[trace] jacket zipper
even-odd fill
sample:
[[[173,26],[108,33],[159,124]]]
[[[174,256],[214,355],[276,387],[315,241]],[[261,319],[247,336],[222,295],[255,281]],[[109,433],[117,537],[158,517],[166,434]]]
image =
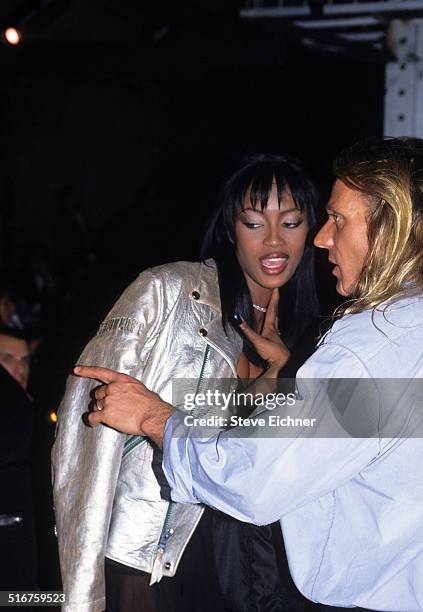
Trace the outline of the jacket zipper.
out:
[[[122,455],[122,459],[137,446],[146,439],[145,438],[144,436],[131,436],[125,443]]]
[[[157,581],[158,582],[162,576],[162,569],[158,570],[157,564],[160,563],[166,548],[168,538],[172,535],[173,530],[169,528],[169,522],[175,506],[175,502],[169,500],[169,503],[164,522],[157,547],[157,551],[153,565],[153,569],[151,575],[150,585]],[[202,365],[195,393],[196,396],[200,391],[204,380],[206,367],[207,367],[210,357],[210,345],[207,343]],[[131,444],[131,438],[127,443],[127,445]]]
[[[202,365],[195,393],[195,397],[196,396],[200,393],[204,379],[204,374],[210,358],[210,346],[207,342],[206,350],[204,356]]]
[[[234,366],[226,354],[213,342],[206,338],[204,339],[208,346],[212,348],[227,362],[231,369],[236,379],[237,377],[237,372]]]
[[[173,532],[173,530],[168,528],[171,516],[173,512],[175,502],[169,502],[169,504],[165,518],[163,526],[158,545],[158,552],[164,553],[168,539]]]

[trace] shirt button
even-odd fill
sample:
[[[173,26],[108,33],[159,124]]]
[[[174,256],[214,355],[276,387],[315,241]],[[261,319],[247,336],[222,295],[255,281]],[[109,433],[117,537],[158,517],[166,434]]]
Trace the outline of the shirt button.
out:
[[[199,334],[204,337],[208,336],[207,335],[207,330],[204,328],[200,328],[199,330]]]
[[[167,562],[164,564],[164,568],[167,570],[170,570],[172,566],[171,562],[167,561],[169,562]]]
[[[197,291],[193,291],[191,294],[192,298],[195,300],[199,300],[200,298],[200,293]]]

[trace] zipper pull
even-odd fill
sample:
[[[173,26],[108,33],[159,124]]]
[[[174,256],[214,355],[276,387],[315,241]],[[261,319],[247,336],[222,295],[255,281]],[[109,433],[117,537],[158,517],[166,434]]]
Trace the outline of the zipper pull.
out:
[[[149,585],[151,586],[155,583],[160,581],[163,576],[163,559],[164,549],[159,547],[154,561]]]

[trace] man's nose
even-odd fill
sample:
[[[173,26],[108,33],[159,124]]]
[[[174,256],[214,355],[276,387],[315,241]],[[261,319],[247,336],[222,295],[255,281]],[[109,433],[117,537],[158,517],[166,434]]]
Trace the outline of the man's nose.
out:
[[[21,381],[26,379],[27,375],[28,368],[27,364],[26,364],[21,361],[15,361],[13,368],[17,379]]]
[[[333,233],[332,222],[330,218],[323,226],[317,234],[314,239],[314,245],[319,248],[329,249],[334,245],[333,238]]]

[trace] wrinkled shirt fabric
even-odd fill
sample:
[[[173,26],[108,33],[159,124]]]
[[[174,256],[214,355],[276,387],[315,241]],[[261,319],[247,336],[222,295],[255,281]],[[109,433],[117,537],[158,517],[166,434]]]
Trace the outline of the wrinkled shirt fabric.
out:
[[[316,418],[316,430],[294,429],[292,435],[262,438],[250,428],[237,428],[206,438],[173,435],[183,420],[177,411],[167,422],[164,440],[164,470],[172,489],[172,498],[183,503],[203,502],[244,521],[265,524],[280,520],[292,576],[299,590],[312,601],[340,607],[359,607],[387,612],[417,612],[423,610],[423,443],[422,438],[404,434],[413,422],[421,423],[423,394],[419,398],[405,392],[396,406],[391,397],[396,388],[395,378],[419,383],[423,375],[423,296],[401,298],[380,310],[344,316],[335,322],[314,353],[297,373],[296,386],[304,394],[299,413]],[[373,435],[360,437],[339,431],[340,424],[327,407],[327,390],[335,378],[368,380],[372,390],[368,405],[361,403],[370,418]],[[383,420],[387,403],[391,405],[389,416],[394,425]],[[287,414],[284,406],[272,413]],[[315,388],[306,381],[320,379]]]

